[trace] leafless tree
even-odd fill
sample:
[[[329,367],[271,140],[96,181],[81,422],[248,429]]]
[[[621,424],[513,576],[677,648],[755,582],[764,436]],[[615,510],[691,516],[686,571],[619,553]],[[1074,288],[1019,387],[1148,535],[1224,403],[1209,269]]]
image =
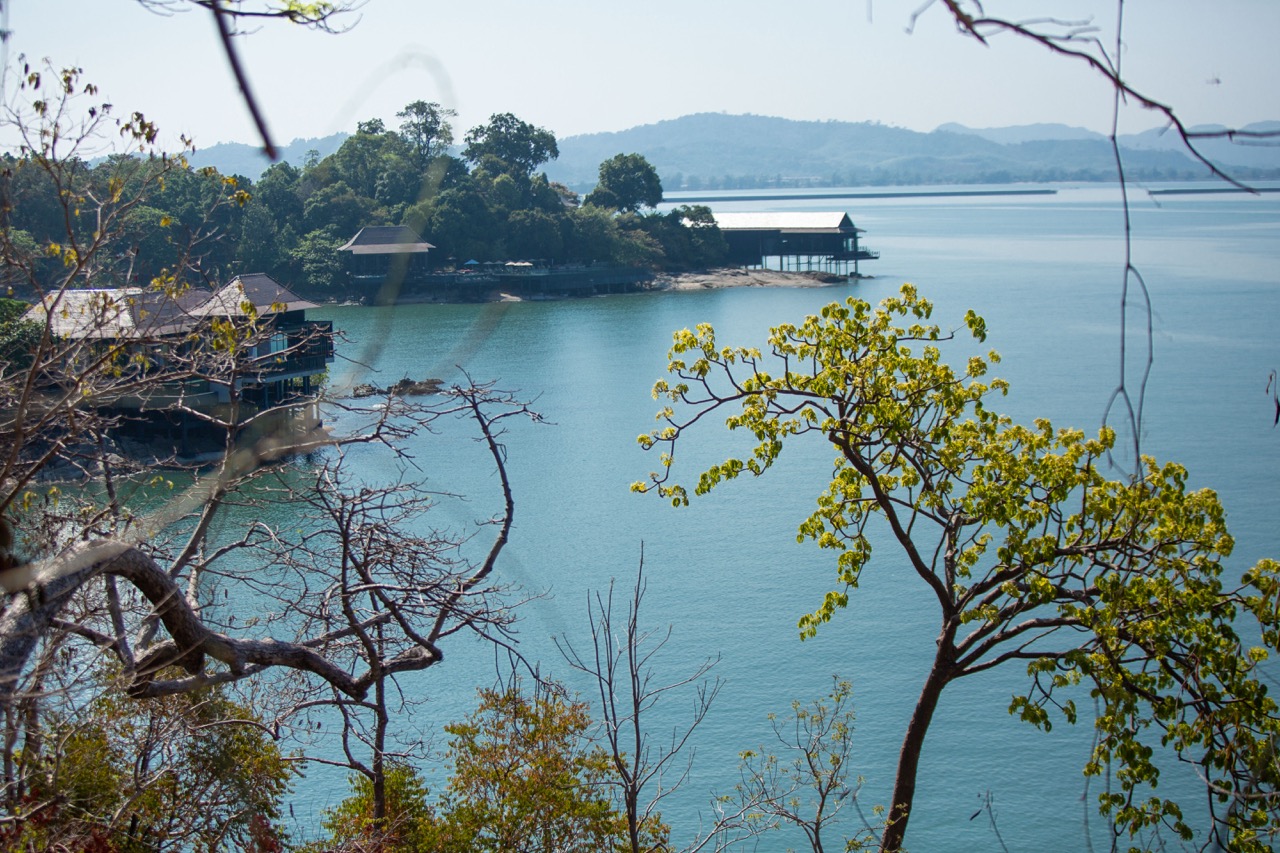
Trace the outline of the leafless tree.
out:
[[[848,765],[852,754],[853,714],[850,683],[834,677],[831,691],[825,698],[808,705],[795,701],[790,715],[783,719],[769,715],[776,743],[744,753],[737,795],[740,801],[752,804],[761,821],[772,827],[790,825],[802,831],[814,853],[822,853],[830,843],[829,837],[824,845],[823,830],[829,830],[845,806],[857,803],[859,783],[850,784]],[[860,849],[866,841],[878,841],[874,829],[863,814],[865,829],[861,836],[840,843],[840,850]]]
[[[1125,73],[1123,62],[1125,39],[1125,0],[1115,1],[1114,42],[1108,45],[1094,21],[1047,16],[1018,19],[989,14],[983,0],[925,0],[910,17],[909,32],[923,14],[940,5],[954,21],[959,33],[989,47],[998,36],[1008,36],[1030,42],[1067,61],[1080,63],[1104,80],[1113,94],[1109,139],[1122,198],[1125,254],[1119,290],[1120,345],[1117,382],[1109,398],[1103,418],[1106,424],[1118,419],[1128,437],[1124,461],[1134,476],[1140,476],[1141,442],[1147,383],[1154,360],[1152,318],[1153,306],[1148,284],[1132,258],[1132,226],[1129,214],[1129,190],[1119,138],[1119,122],[1122,106],[1134,105],[1158,115],[1183,144],[1188,154],[1206,168],[1208,174],[1242,190],[1252,190],[1213,161],[1201,148],[1204,140],[1225,139],[1244,145],[1280,145],[1280,131],[1225,128],[1194,130],[1187,125],[1174,104],[1145,94]]]
[[[385,818],[385,784],[390,762],[422,758],[424,744],[418,739],[396,747],[409,734],[403,725],[393,727],[393,712],[413,703],[399,678],[443,660],[442,641],[458,633],[472,633],[505,648],[513,646],[509,630],[516,607],[491,580],[495,564],[509,534],[515,507],[499,441],[504,420],[531,414],[507,394],[495,394],[491,389],[467,388],[445,392],[457,402],[456,414],[475,419],[494,460],[502,492],[501,511],[481,524],[494,532],[486,553],[476,561],[462,554],[470,533],[434,529],[416,532],[437,498],[417,483],[349,484],[340,456],[318,468],[303,488],[282,481],[281,487],[295,505],[306,531],[279,562],[286,570],[281,582],[285,591],[304,585],[316,592],[282,610],[282,619],[298,623],[304,633],[333,636],[329,658],[347,660],[347,669],[365,669],[370,689],[358,697],[331,683],[299,678],[286,717],[309,719],[327,709],[340,717],[341,757],[322,761],[349,767],[368,778],[372,786],[375,822]]]
[[[662,820],[658,808],[662,799],[680,787],[687,777],[693,757],[692,749],[684,763],[677,761],[696,728],[703,722],[723,682],[708,676],[720,658],[708,658],[689,674],[670,681],[659,680],[655,662],[672,634],[670,625],[664,631],[641,627],[640,611],[647,585],[644,575],[642,554],[624,621],[614,615],[614,584],[611,580],[608,592],[588,595],[588,621],[593,642],[585,658],[569,641],[557,638],[555,643],[570,666],[592,678],[599,700],[598,720],[628,823],[628,840],[633,853],[652,850],[645,829]],[[655,704],[690,686],[695,696],[690,723],[672,730],[670,739],[654,744],[646,719]]]
[[[182,694],[250,679],[287,685],[293,705],[276,720],[287,726],[321,705],[339,709],[352,726],[345,730],[348,763],[379,784],[388,747],[389,697],[399,678],[443,661],[442,642],[463,631],[503,641],[512,609],[496,596],[492,573],[509,536],[514,508],[501,437],[509,419],[536,417],[511,395],[483,385],[456,386],[415,402],[393,395],[364,410],[338,398],[322,404],[356,425],[339,435],[320,427],[314,399],[256,409],[240,391],[282,362],[313,352],[322,327],[285,340],[269,317],[285,307],[240,303],[201,315],[186,298],[201,272],[192,254],[142,286],[133,281],[127,245],[127,217],[169,173],[186,168],[181,159],[154,155],[109,161],[110,174],[86,168],[80,156],[105,129],[119,132],[148,155],[156,130],[139,115],[117,123],[105,103],[76,114],[77,101],[97,94],[76,72],[26,68],[24,80],[31,111],[9,115],[27,141],[8,169],[31,171],[53,185],[66,240],[40,246],[0,221],[0,246],[6,279],[36,300],[37,340],[22,360],[0,365],[0,517],[5,534],[0,609],[0,716],[3,722],[6,820],[21,820],[43,805],[27,801],[24,772],[37,770],[42,715],[51,702],[77,703],[90,674],[109,667],[136,699]],[[344,468],[344,450],[360,445],[408,460],[402,441],[458,417],[470,422],[492,461],[502,497],[496,514],[471,530],[424,533],[423,515],[432,505],[416,483],[362,484]],[[110,437],[128,416],[164,408],[221,437],[217,462],[174,497],[147,497],[148,485],[165,489],[171,474],[122,469]],[[204,406],[194,388],[221,386],[228,403]],[[290,522],[284,530],[263,522],[269,504],[283,509]],[[230,183],[218,204],[237,204],[239,191]],[[363,756],[349,745],[363,739],[371,751]],[[51,481],[75,475],[75,487]]]

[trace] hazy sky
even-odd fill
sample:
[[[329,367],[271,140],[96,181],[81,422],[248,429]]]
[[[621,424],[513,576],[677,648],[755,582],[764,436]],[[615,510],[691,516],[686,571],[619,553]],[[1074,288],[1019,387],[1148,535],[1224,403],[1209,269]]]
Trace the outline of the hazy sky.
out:
[[[271,22],[240,39],[242,52],[273,133],[280,142],[353,130],[357,120],[378,117],[395,127],[397,110],[413,100],[438,101],[457,110],[457,136],[497,112],[511,112],[559,136],[622,129],[696,112],[752,113],[810,120],[873,121],[927,131],[952,120],[975,128],[1057,121],[1106,131],[1112,111],[1108,91],[1082,63],[1051,57],[1043,49],[1005,36],[986,47],[958,35],[941,5],[925,12],[910,35],[905,29],[922,0],[671,0],[620,3],[604,0],[367,0],[338,36]],[[186,132],[202,147],[221,141],[256,141],[252,126],[221,52],[209,14],[197,10],[166,16],[146,10],[135,0],[1,0],[8,16],[10,63],[20,54],[81,66],[121,112],[141,110],[168,133]],[[1280,118],[1280,1],[1270,0],[1127,0],[1123,69],[1141,91],[1175,104],[1188,121],[1234,125]],[[1116,0],[988,0],[987,12],[1093,21],[1108,46],[1114,43]],[[1125,116],[1121,130],[1142,130],[1160,124],[1150,113]]]

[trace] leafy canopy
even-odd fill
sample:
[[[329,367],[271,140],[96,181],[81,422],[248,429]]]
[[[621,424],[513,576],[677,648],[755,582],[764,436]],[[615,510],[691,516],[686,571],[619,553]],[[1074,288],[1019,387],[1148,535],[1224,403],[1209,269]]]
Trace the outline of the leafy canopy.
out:
[[[289,793],[295,770],[249,708],[228,698],[217,688],[135,703],[112,683],[101,694],[81,706],[47,714],[44,739],[27,737],[27,748],[15,756],[32,783],[23,804],[45,803],[30,821],[9,821],[0,832],[1,849],[206,850],[278,850],[285,837],[278,825],[283,798]],[[101,846],[79,847],[88,838]]]
[[[441,810],[442,849],[476,851],[592,851],[614,849],[627,839],[626,819],[610,803],[608,781],[610,762],[603,750],[589,745],[586,734],[591,722],[586,705],[543,688],[530,697],[517,687],[480,690],[480,706],[467,720],[445,726],[451,736],[449,756],[453,771]]]
[[[528,177],[541,165],[559,156],[556,139],[550,131],[535,126],[518,118],[511,113],[493,114],[488,123],[469,130],[465,136],[464,158],[470,162],[478,164],[486,157],[492,157],[499,161],[513,174]]]
[[[692,493],[699,496],[747,472],[759,476],[776,463],[786,443],[814,434],[837,450],[831,476],[797,535],[835,553],[836,584],[799,623],[802,638],[811,636],[841,609],[872,561],[871,523],[883,525],[911,568],[905,582],[921,583],[940,606],[939,649],[921,698],[924,726],[905,743],[889,832],[904,832],[922,734],[941,690],[955,679],[1020,660],[1031,675],[1030,688],[1013,699],[1009,710],[1035,725],[1050,729],[1053,708],[1074,723],[1080,683],[1098,703],[1097,744],[1084,772],[1093,776],[1113,767],[1118,785],[1100,797],[1100,809],[1131,835],[1162,825],[1189,839],[1195,832],[1178,803],[1155,795],[1161,763],[1171,758],[1196,764],[1206,781],[1210,813],[1207,835],[1239,849],[1264,849],[1280,828],[1274,748],[1280,717],[1257,667],[1277,645],[1278,564],[1265,560],[1233,584],[1223,576],[1233,544],[1220,503],[1212,490],[1188,490],[1185,468],[1144,458],[1141,476],[1113,481],[1102,473],[1115,436],[1106,427],[1093,437],[1040,420],[1025,427],[987,408],[988,396],[1008,390],[1005,381],[984,378],[998,355],[972,356],[958,370],[943,359],[942,343],[954,337],[929,321],[933,307],[909,285],[876,308],[854,297],[770,332],[767,358],[759,349],[720,347],[709,324],[675,333],[667,379],[655,384],[661,426],[638,439],[644,448],[661,450],[661,469],[633,489],[657,492],[679,507],[690,500],[689,488],[670,479],[676,448],[685,431],[723,411],[728,430],[750,434],[755,446],[701,472]],[[964,324],[973,340],[985,341],[985,322],[970,310]],[[1241,636],[1261,635],[1264,645],[1250,647]]]
[[[653,208],[662,202],[663,191],[660,178],[656,170],[641,154],[619,154],[601,163],[599,167],[599,178],[596,188],[584,199],[583,203],[621,212],[635,212],[642,208]]]
[[[380,822],[376,819],[374,785],[366,775],[352,774],[349,778],[350,795],[333,808],[326,810],[322,824],[328,835],[327,839],[303,849],[309,851],[377,849],[386,853],[432,849],[439,843],[435,835],[434,811],[428,798],[429,792],[419,773],[411,766],[392,762],[385,771],[385,815]]]

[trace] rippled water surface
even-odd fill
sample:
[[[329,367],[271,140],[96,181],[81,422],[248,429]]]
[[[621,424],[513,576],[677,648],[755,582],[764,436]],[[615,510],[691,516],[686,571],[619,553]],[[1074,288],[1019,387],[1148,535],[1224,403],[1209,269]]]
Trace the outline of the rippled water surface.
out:
[[[710,321],[725,344],[761,344],[770,325],[801,318],[849,294],[876,302],[909,280],[936,303],[935,321],[958,328],[968,307],[987,318],[989,344],[1005,356],[995,373],[1014,385],[1004,409],[1019,419],[1047,416],[1057,424],[1096,430],[1119,376],[1123,222],[1116,189],[1088,187],[1041,197],[917,199],[726,204],[723,209],[845,209],[883,259],[863,266],[875,278],[831,287],[652,293],[556,302],[322,310],[349,337],[344,351],[363,364],[335,365],[334,382],[459,376],[459,369],[530,398],[549,425],[516,425],[506,438],[517,505],[515,531],[498,573],[536,598],[520,609],[523,653],[582,691],[550,643],[554,635],[584,644],[587,593],[633,577],[643,550],[650,587],[643,618],[652,626],[674,626],[661,672],[677,678],[711,655],[726,686],[695,739],[693,771],[681,791],[663,805],[678,840],[690,835],[711,791],[733,788],[739,752],[769,739],[768,715],[824,693],[835,673],[853,680],[857,716],[854,751],[867,805],[887,801],[899,742],[933,648],[938,613],[888,543],[882,543],[849,607],[811,641],[798,641],[795,621],[833,587],[832,558],[795,541],[795,529],[826,481],[832,453],[818,443],[798,444],[761,480],[740,479],[681,511],[627,489],[657,464],[634,440],[653,425],[652,383],[662,375],[672,330]],[[1235,196],[1144,197],[1133,204],[1134,259],[1151,293],[1153,355],[1142,423],[1143,451],[1187,464],[1194,485],[1219,489],[1238,543],[1234,567],[1280,552],[1275,523],[1280,502],[1280,439],[1266,387],[1269,370],[1280,368],[1280,198]],[[926,743],[908,844],[913,850],[975,850],[996,846],[987,817],[969,820],[990,792],[1004,841],[1014,850],[1083,848],[1085,819],[1100,825],[1080,771],[1090,744],[1089,726],[1057,726],[1047,735],[1009,718],[1005,707],[1026,676],[1010,667],[948,687]],[[471,522],[497,509],[497,486],[479,449],[460,428],[420,437],[412,448],[425,486],[470,497],[442,503],[436,523]],[[430,699],[416,718],[429,731],[467,712],[477,687],[494,681],[493,653],[462,641],[446,649],[447,662],[405,685]],[[686,474],[743,446],[710,422],[681,452],[678,470]],[[316,770],[298,787],[297,814],[301,820],[343,795],[343,774]],[[1128,374],[1136,394],[1146,346],[1146,312],[1131,306]],[[657,738],[688,718],[692,697],[670,699],[651,716]],[[382,455],[357,452],[353,458],[362,477],[400,476]]]

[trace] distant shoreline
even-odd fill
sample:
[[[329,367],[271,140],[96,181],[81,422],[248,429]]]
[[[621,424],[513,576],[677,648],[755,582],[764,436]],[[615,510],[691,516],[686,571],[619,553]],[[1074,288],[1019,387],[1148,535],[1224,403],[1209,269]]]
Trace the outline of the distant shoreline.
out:
[[[1159,188],[1146,190],[1149,195],[1209,194],[1246,194],[1275,193],[1280,192],[1280,187],[1271,187],[1231,186],[1229,187],[1175,188]]]
[[[872,278],[866,275],[855,277],[817,271],[784,271],[754,268],[726,267],[700,271],[674,273],[658,271],[643,279],[632,293],[685,292],[742,287],[785,287],[808,288],[828,287],[855,282],[861,278]],[[418,292],[398,294],[392,304],[400,305],[421,304],[463,304],[474,303],[560,301],[608,295],[565,292],[538,293],[533,295],[516,293],[505,289],[500,283],[485,290],[475,290],[466,298],[452,298],[441,292],[424,293]]]
[[[769,193],[745,195],[716,194],[698,195],[682,195],[678,198],[663,198],[663,204],[750,201],[831,199],[873,199],[961,197],[1054,195],[1059,191],[1051,188],[1034,189],[1007,189],[928,191],[882,192],[842,191],[803,193]]]

